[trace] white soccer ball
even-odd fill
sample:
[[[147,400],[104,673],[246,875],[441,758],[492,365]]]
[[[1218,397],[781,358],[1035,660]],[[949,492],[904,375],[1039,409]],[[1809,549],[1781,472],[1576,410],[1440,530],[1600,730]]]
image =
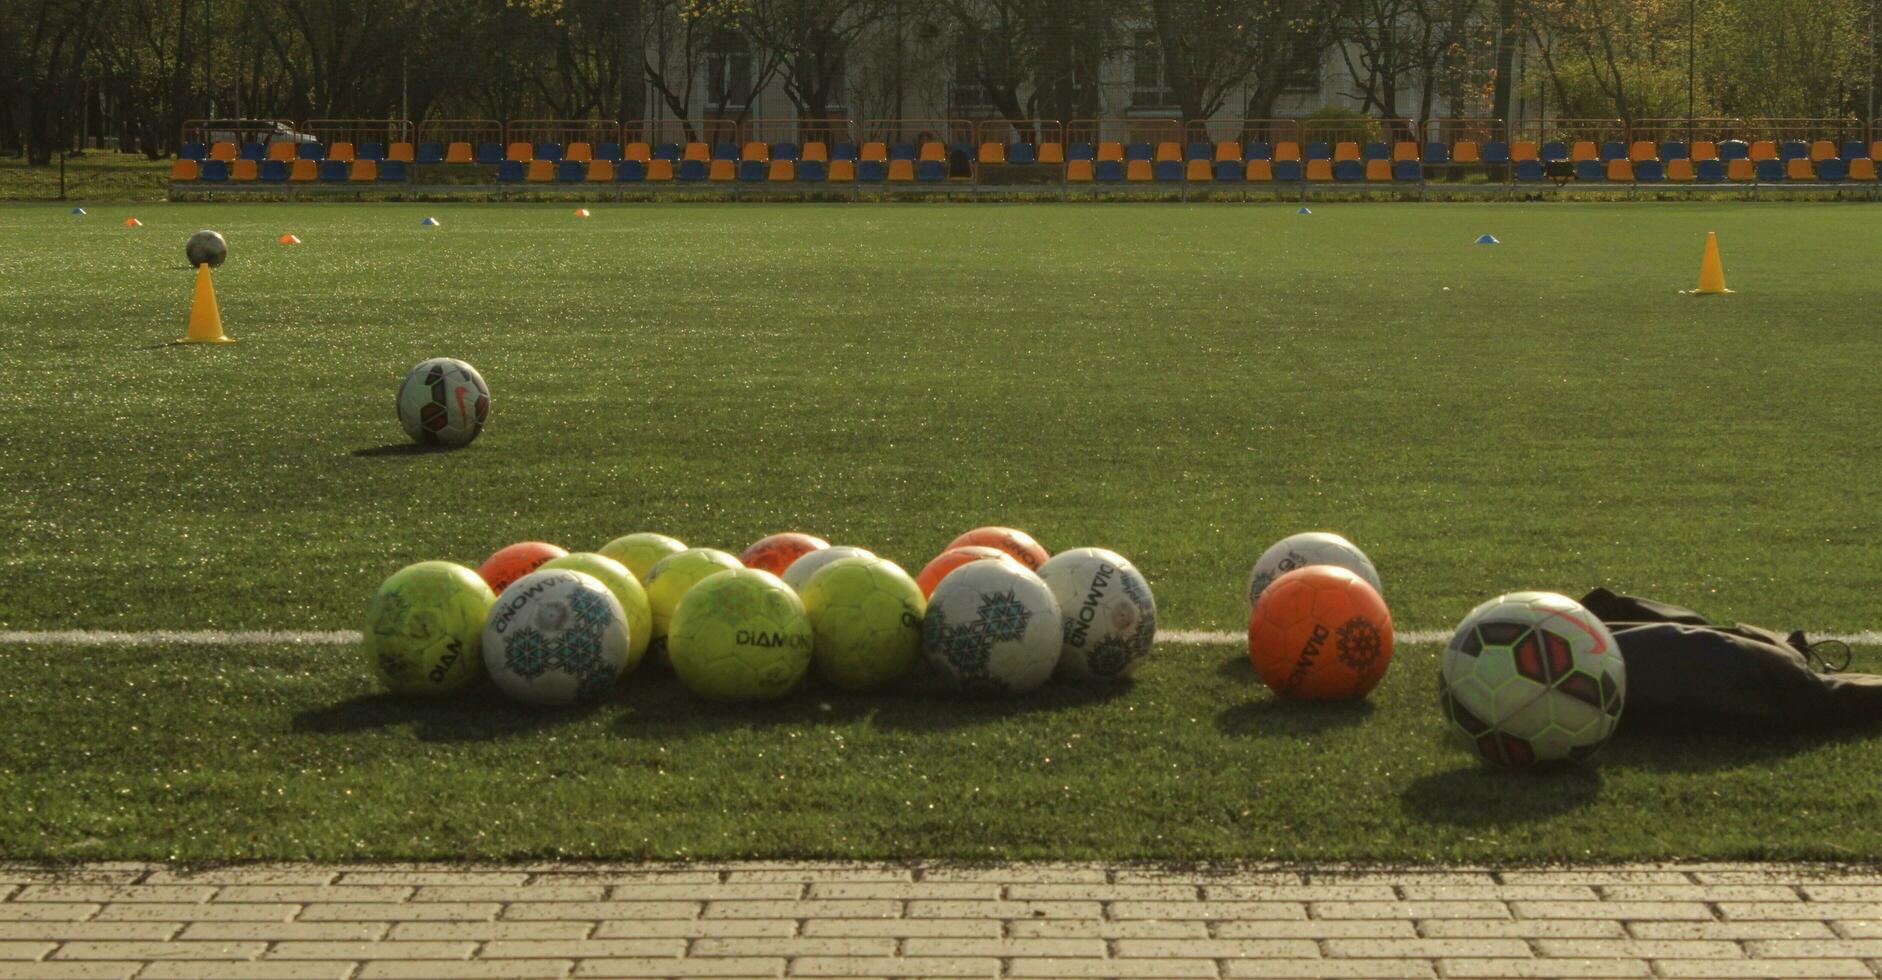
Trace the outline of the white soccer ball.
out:
[[[1037,571],[1052,592],[1061,612],[1063,637],[1058,670],[1079,679],[1126,677],[1153,648],[1156,630],[1156,607],[1148,582],[1130,562],[1113,551],[1096,548],[1078,548],[1056,554]]]
[[[398,393],[397,408],[401,423],[410,437],[422,445],[464,446],[475,439],[489,416],[491,402],[488,388],[479,373],[465,361],[448,358],[433,358],[420,363],[405,376]]]
[[[801,592],[803,588],[817,571],[837,560],[850,557],[877,558],[872,552],[859,547],[838,545],[808,552],[791,563],[780,577],[789,586],[795,591]]]
[[[515,581],[502,592],[485,623],[482,650],[486,668],[498,687],[511,698],[532,704],[561,705],[598,700],[611,691],[626,669],[630,649],[628,619],[614,593],[600,580],[586,573],[565,569],[537,570]]]
[[[1049,678],[1059,659],[1063,637],[1060,610],[1050,588],[1039,576],[1013,561],[986,559],[964,564],[944,577],[930,596],[922,628],[923,649],[929,661],[960,689],[1016,695],[1036,689]]]
[[[1561,759],[1584,760],[1615,731],[1624,705],[1626,684],[1625,664],[1613,635],[1599,619],[1572,599],[1550,592],[1519,592],[1497,597],[1479,606],[1465,618],[1442,655],[1440,666],[1440,702],[1453,727],[1465,736],[1485,762],[1508,769]]]
[[[1344,537],[1330,532],[1304,532],[1289,536],[1275,543],[1262,553],[1251,570],[1247,586],[1247,605],[1252,609],[1262,592],[1279,576],[1296,569],[1313,565],[1331,565],[1347,569],[1364,580],[1383,596],[1383,587],[1375,567],[1365,553]]]

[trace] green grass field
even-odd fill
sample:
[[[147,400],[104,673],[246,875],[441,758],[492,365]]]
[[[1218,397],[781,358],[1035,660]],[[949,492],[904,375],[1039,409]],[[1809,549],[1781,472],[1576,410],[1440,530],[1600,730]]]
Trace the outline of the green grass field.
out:
[[[868,547],[913,569],[962,529],[991,522],[1027,527],[1052,550],[1097,543],[1131,556],[1154,584],[1165,629],[1239,629],[1246,568],[1268,542],[1298,529],[1340,529],[1378,563],[1400,630],[1441,630],[1498,591],[1607,585],[1770,626],[1853,632],[1878,626],[1877,445],[1874,206],[1686,203],[1628,205],[1239,206],[600,206],[583,222],[567,206],[289,205],[14,206],[0,214],[0,483],[0,630],[353,629],[377,581],[406,562],[435,557],[470,562],[523,537],[585,548],[638,529],[732,550],[783,528]],[[923,678],[877,699],[808,689],[783,704],[734,710],[701,706],[664,675],[633,676],[614,703],[578,715],[520,711],[493,701],[415,706],[382,698],[346,648],[0,646],[0,799],[0,855],[15,857],[853,856],[1458,859],[1877,856],[1877,739],[1623,736],[1593,771],[1502,777],[1447,740],[1434,702],[1436,647],[1408,645],[1368,705],[1303,710],[1276,704],[1233,646],[1165,646],[1129,688],[1064,688],[1012,704],[957,700]],[[493,425],[462,453],[408,453],[391,404],[402,371],[434,354],[471,360],[494,388]],[[233,347],[177,348],[192,283],[181,240],[199,226],[224,231],[233,256],[215,280]],[[1735,297],[1688,299],[1705,231],[1719,231]]]

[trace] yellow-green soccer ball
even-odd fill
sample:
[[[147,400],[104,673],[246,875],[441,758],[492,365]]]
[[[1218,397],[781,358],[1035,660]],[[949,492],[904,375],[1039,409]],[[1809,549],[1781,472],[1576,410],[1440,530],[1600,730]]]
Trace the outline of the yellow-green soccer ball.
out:
[[[686,550],[686,545],[674,538],[661,534],[649,532],[642,532],[622,536],[610,541],[598,549],[599,553],[624,565],[644,585],[648,582],[652,567],[662,559]]]
[[[847,557],[816,570],[799,592],[814,633],[814,661],[820,675],[835,686],[855,691],[881,687],[904,675],[914,664],[921,654],[921,626],[927,603],[914,579],[892,561],[873,557]]]
[[[480,651],[483,626],[497,596],[474,570],[446,561],[427,561],[406,566],[381,583],[369,606],[362,650],[370,669],[391,692],[404,695],[443,696],[461,693],[486,676]]]
[[[723,551],[707,548],[692,548],[670,555],[655,563],[644,580],[652,612],[651,654],[657,662],[666,662],[666,648],[670,622],[684,594],[702,580],[721,571],[743,569],[743,565],[735,556]]]
[[[629,633],[629,647],[626,671],[632,671],[641,661],[651,640],[651,607],[645,590],[636,576],[620,562],[597,553],[578,552],[549,560],[538,566],[537,570],[560,568],[588,573],[603,582],[620,602],[625,615]]]
[[[773,699],[787,694],[807,672],[812,658],[813,638],[811,625],[798,595],[773,574],[753,569],[721,571],[698,583],[684,595],[673,615],[668,650],[674,671],[694,694],[714,701],[743,701]]]

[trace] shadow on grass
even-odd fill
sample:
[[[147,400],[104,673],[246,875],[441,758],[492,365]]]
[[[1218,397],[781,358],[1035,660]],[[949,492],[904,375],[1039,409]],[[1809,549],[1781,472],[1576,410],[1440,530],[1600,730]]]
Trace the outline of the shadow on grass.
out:
[[[451,447],[440,445],[423,445],[408,441],[354,450],[350,455],[361,458],[402,457],[423,456],[449,452]]]
[[[1400,799],[1406,812],[1428,822],[1467,827],[1544,819],[1567,813],[1597,802],[1604,782],[1598,769],[1568,765],[1544,767],[1522,772],[1511,772],[1478,765],[1473,766],[1425,776],[1413,782]]]
[[[1268,737],[1293,737],[1317,734],[1361,724],[1373,715],[1375,708],[1370,700],[1338,702],[1303,702],[1282,700],[1264,693],[1255,700],[1231,706],[1216,714],[1217,729],[1228,735]]]
[[[1872,749],[1882,729],[1875,725],[1808,732],[1783,731],[1739,721],[1725,722],[1716,719],[1666,718],[1653,723],[1629,718],[1597,756],[1598,765],[1631,768],[1668,773],[1701,773],[1745,767],[1757,768],[1772,765],[1795,755],[1833,745],[1848,745],[1857,750]]]
[[[333,705],[301,711],[292,718],[291,732],[306,735],[341,735],[410,725],[417,740],[438,743],[494,741],[514,736],[528,736],[584,719],[602,706],[534,707],[509,701],[487,687],[467,698],[427,700],[402,697],[383,692],[357,696]]]
[[[1262,683],[1246,651],[1223,660],[1217,669],[1218,676],[1229,679],[1257,685]]]

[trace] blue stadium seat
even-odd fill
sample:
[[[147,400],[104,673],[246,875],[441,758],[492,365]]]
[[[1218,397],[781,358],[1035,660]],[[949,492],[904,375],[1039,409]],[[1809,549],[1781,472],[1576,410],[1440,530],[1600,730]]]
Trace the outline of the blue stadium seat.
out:
[[[822,182],[827,180],[827,167],[823,161],[813,161],[807,160],[798,163],[796,167],[796,179],[800,182]]]
[[[599,144],[594,151],[594,159],[618,164],[624,158],[624,150],[622,144],[618,142],[610,141]]]
[[[239,148],[238,158],[258,162],[266,158],[266,148],[261,142],[247,142]]]
[[[1114,160],[1098,161],[1094,170],[1094,179],[1103,182],[1120,182],[1124,180],[1125,174],[1125,168],[1123,162]]]
[[[218,160],[207,160],[202,162],[200,171],[199,180],[206,182],[226,182],[229,178],[230,167],[226,161]]]
[[[711,149],[711,159],[716,161],[721,160],[736,161],[740,160],[740,149],[735,143],[725,142],[714,143]]]
[[[1657,183],[1665,180],[1664,165],[1660,160],[1643,160],[1633,164],[1633,171],[1636,182],[1645,183]]]
[[[976,157],[976,148],[971,142],[955,141],[949,143],[947,149],[950,160],[962,160],[971,161]]]
[[[1244,180],[1244,166],[1241,162],[1229,160],[1215,162],[1213,169],[1213,178],[1216,183],[1238,183]]]
[[[1483,161],[1488,164],[1503,165],[1510,163],[1510,153],[1507,141],[1495,140],[1483,144],[1481,155]]]
[[[441,164],[444,159],[444,147],[442,143],[437,141],[426,141],[417,145],[415,155],[415,162],[422,164]]]
[[[324,159],[325,151],[324,146],[317,142],[303,142],[296,145],[297,158],[302,159],[319,161]]]
[[[1272,168],[1273,180],[1277,182],[1300,183],[1303,179],[1304,173],[1301,161],[1295,160],[1273,161]]]
[[[856,170],[856,179],[860,182],[870,182],[879,183],[886,180],[887,166],[885,162],[877,160],[858,162]]]
[[[1519,182],[1541,182],[1544,178],[1544,171],[1542,163],[1538,160],[1522,160],[1515,163],[1513,175],[1514,179]]]
[[[1809,155],[1809,144],[1802,140],[1785,140],[1778,145],[1779,160],[1786,163],[1793,159],[1807,159]]]
[[[1846,162],[1839,158],[1831,158],[1817,162],[1816,169],[1818,179],[1825,182],[1841,182],[1848,179],[1848,170]]]
[[[1092,143],[1081,141],[1069,144],[1066,155],[1068,161],[1092,161],[1095,157],[1095,151]]]
[[[259,166],[259,180],[266,183],[286,183],[290,175],[288,164],[283,161],[262,161]]]
[[[1358,160],[1343,160],[1334,163],[1333,168],[1334,180],[1342,182],[1356,182],[1364,180],[1364,165]]]
[[[853,162],[858,160],[859,153],[857,144],[852,141],[838,141],[832,149],[830,155],[832,161],[840,160]]]
[[[189,141],[182,144],[178,152],[178,159],[191,160],[200,162],[205,160],[207,156],[205,145],[199,141]]]
[[[1150,143],[1143,141],[1135,141],[1127,144],[1124,149],[1126,161],[1135,161],[1139,160],[1146,161],[1152,160],[1154,156],[1154,150]]]
[[[801,155],[799,146],[794,142],[787,141],[770,144],[769,151],[771,160],[798,161]]]
[[[1695,180],[1701,182],[1720,182],[1726,179],[1726,166],[1724,161],[1716,159],[1697,161],[1695,165]]]
[[[1737,159],[1745,159],[1749,157],[1749,144],[1742,140],[1732,139],[1719,142],[1717,146],[1719,160],[1727,162]]]
[[[1577,181],[1592,182],[1605,181],[1607,176],[1607,168],[1600,160],[1581,160],[1575,164],[1575,177]]]
[[[1375,160],[1389,160],[1391,156],[1390,148],[1383,141],[1367,141],[1362,148],[1362,159],[1369,162]]]
[[[319,163],[318,174],[319,181],[325,183],[342,183],[347,181],[350,176],[348,164],[342,161],[334,160],[324,160]]]
[[[1782,182],[1785,178],[1785,167],[1783,161],[1771,159],[1757,161],[1755,165],[1755,171],[1757,182]]]
[[[585,181],[588,167],[586,163],[572,160],[562,160],[557,163],[555,179],[559,182],[568,183],[575,183]]]
[[[1840,148],[1840,159],[1846,162],[1850,160],[1860,159],[1868,157],[1869,151],[1865,144],[1860,140],[1844,140]]]
[[[1161,161],[1153,163],[1152,171],[1154,180],[1165,182],[1185,180],[1184,164],[1180,161]]]
[[[1324,159],[1331,159],[1332,154],[1330,145],[1324,141],[1315,141],[1307,143],[1305,151],[1305,159],[1309,160]]]
[[[651,153],[651,158],[673,162],[678,162],[681,155],[681,147],[675,142],[663,142],[654,146]]]
[[[903,160],[914,161],[918,154],[914,144],[907,142],[895,142],[888,147],[889,160]]]
[[[405,182],[408,178],[408,172],[406,162],[397,160],[386,160],[378,163],[378,180],[382,182]]]
[[[356,156],[360,160],[368,160],[376,162],[383,161],[386,156],[385,144],[381,142],[362,142],[358,148]]]
[[[1423,167],[1419,161],[1404,160],[1394,163],[1392,172],[1394,181],[1407,182],[1418,182],[1424,180]]]
[[[1423,162],[1427,164],[1448,164],[1450,160],[1450,148],[1441,141],[1427,141],[1424,146]]]
[[[1658,156],[1663,161],[1667,161],[1690,158],[1690,150],[1686,143],[1680,140],[1665,140],[1658,143]]]
[[[504,147],[499,142],[482,142],[477,145],[476,160],[479,164],[490,165],[500,165],[507,162],[504,158]]]
[[[1626,159],[1629,155],[1627,146],[1623,141],[1611,140],[1600,143],[1599,152],[1599,158],[1602,163],[1606,163],[1619,159]]]
[[[915,176],[918,181],[930,182],[945,181],[948,176],[948,165],[942,161],[930,160],[926,161],[919,161],[916,166]]]
[[[1568,160],[1570,156],[1570,151],[1566,141],[1552,140],[1541,144],[1538,155],[1542,162],[1552,162]]]
[[[1192,141],[1187,144],[1185,152],[1185,159],[1196,160],[1212,160],[1214,155],[1214,148],[1211,143],[1200,141]]]
[[[556,162],[561,161],[564,153],[562,144],[552,141],[541,141],[534,144],[533,155],[535,159]]]
[[[523,181],[525,174],[525,165],[520,161],[505,160],[497,163],[496,180],[500,183],[515,183]]]
[[[694,160],[685,160],[680,163],[675,177],[681,181],[697,182],[706,180],[709,175],[709,168],[706,161]]]
[[[1006,161],[1011,164],[1028,165],[1035,163],[1037,159],[1035,147],[1031,143],[1017,142],[1006,145]]]
[[[1272,160],[1272,147],[1267,141],[1259,140],[1250,140],[1244,146],[1244,159],[1249,160]]]
[[[745,160],[738,163],[737,179],[742,182],[763,182],[767,180],[769,175],[769,162],[757,160]]]
[[[615,167],[615,181],[620,182],[639,182],[644,180],[646,175],[646,164],[638,160],[624,160]]]

